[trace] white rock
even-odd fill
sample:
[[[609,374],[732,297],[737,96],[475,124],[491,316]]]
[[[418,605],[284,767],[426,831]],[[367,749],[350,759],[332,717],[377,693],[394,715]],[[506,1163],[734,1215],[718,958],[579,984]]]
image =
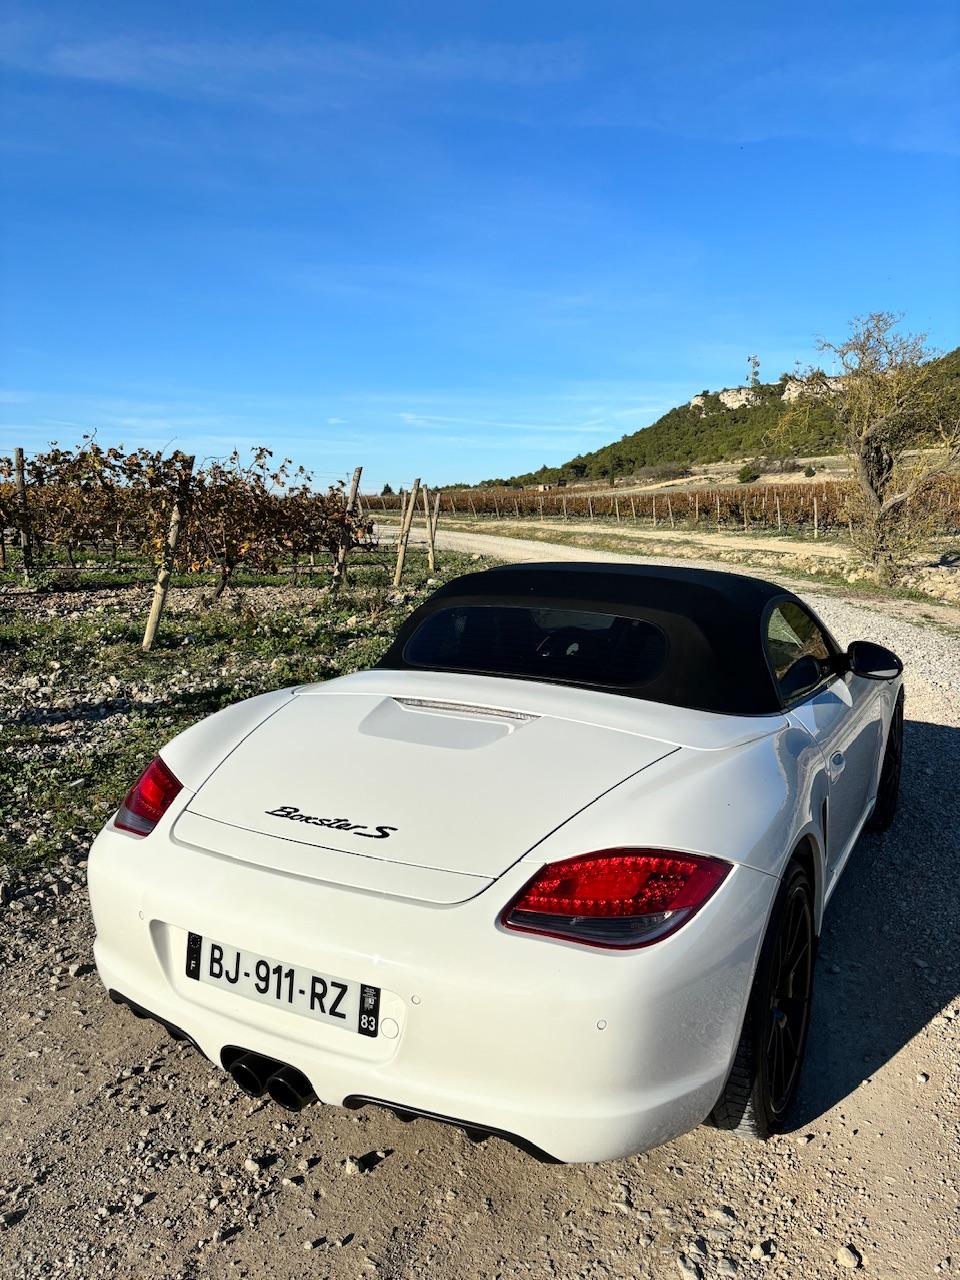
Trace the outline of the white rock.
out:
[[[683,1254],[679,1254],[676,1260],[678,1268],[681,1275],[687,1280],[702,1280],[703,1273],[699,1265],[695,1262],[688,1258]]]
[[[846,1269],[856,1269],[860,1267],[862,1259],[858,1251],[850,1245],[843,1245],[838,1250],[836,1256],[836,1261],[838,1265]]]
[[[727,1225],[733,1224],[737,1222],[737,1216],[734,1210],[726,1205],[721,1207],[714,1208],[709,1211],[709,1217],[715,1221]]]

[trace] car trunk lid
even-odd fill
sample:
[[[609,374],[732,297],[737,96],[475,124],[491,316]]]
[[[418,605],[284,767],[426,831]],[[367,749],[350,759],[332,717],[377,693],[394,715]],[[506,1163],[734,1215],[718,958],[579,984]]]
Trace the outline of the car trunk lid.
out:
[[[559,826],[611,788],[677,749],[671,744],[620,729],[530,711],[376,692],[338,692],[330,687],[319,696],[297,696],[240,743],[199,788],[175,826],[175,838],[243,860],[313,878],[433,901],[459,901],[481,890]]]

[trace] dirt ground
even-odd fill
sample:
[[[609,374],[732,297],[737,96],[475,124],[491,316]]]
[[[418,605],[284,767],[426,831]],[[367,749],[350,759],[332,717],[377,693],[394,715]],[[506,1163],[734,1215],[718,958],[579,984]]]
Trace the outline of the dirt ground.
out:
[[[798,555],[842,563],[848,554],[847,545],[832,541],[768,536],[752,532],[712,532],[707,528],[694,532],[688,529],[671,529],[666,519],[657,527],[635,524],[626,519],[619,523],[605,522],[601,525],[584,521],[569,520],[558,525],[557,521],[542,521],[530,518],[520,521],[504,520],[496,525],[498,531],[501,527],[549,540],[549,535],[558,533],[580,536],[602,534],[636,542],[638,550],[656,547],[690,548],[689,554],[708,557],[711,552],[733,550],[770,553],[782,556]],[[448,519],[446,523],[463,532],[476,531],[476,525],[466,521],[452,521]]]
[[[91,965],[92,936],[82,863],[63,866],[2,906],[3,1037],[0,1046],[0,1272],[4,1277],[296,1277],[464,1280],[501,1278],[826,1277],[859,1269],[873,1276],[910,1280],[960,1271],[957,1243],[960,1115],[960,906],[960,648],[955,633],[905,620],[898,607],[816,594],[810,598],[843,643],[862,635],[897,648],[907,665],[906,754],[900,815],[889,834],[864,836],[829,907],[820,955],[812,1034],[799,1103],[786,1133],[766,1144],[747,1144],[705,1127],[648,1154],[602,1166],[543,1166],[496,1138],[475,1145],[461,1132],[419,1120],[405,1125],[385,1112],[313,1107],[296,1117],[243,1097],[219,1069],[157,1028],[110,1004]],[[557,1071],[576,1045],[557,1047]]]

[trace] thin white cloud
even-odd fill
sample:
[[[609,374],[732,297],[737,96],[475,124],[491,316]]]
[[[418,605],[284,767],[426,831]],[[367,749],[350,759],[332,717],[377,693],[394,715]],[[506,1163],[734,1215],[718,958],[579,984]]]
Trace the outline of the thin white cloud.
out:
[[[900,24],[887,21],[865,31],[860,23],[845,23],[841,9],[829,32],[813,46],[802,41],[786,42],[761,29],[739,51],[722,54],[673,42],[638,75],[609,75],[599,92],[574,107],[572,122],[590,128],[637,129],[671,136],[740,146],[775,141],[806,140],[953,155],[960,154],[960,55],[957,51],[960,21],[938,41],[932,27],[919,26],[911,17]],[[672,74],[678,58],[685,56],[689,74],[681,78]]]
[[[507,42],[464,40],[453,42],[306,40],[302,41],[242,39],[206,40],[173,39],[144,30],[131,35],[128,31],[91,38],[42,21],[19,18],[0,27],[0,61],[10,69],[186,98],[239,99],[285,110],[305,109],[318,104],[335,105],[343,91],[362,91],[366,96],[408,86],[479,83],[504,87],[539,87],[578,79],[583,69],[583,51],[575,41]]]
[[[397,415],[405,425],[442,429],[452,426],[480,427],[506,431],[587,434],[607,431],[606,427],[601,424],[579,422],[567,425],[560,425],[553,421],[540,423],[529,421],[520,421],[440,415],[431,415],[406,412],[402,412]]]
[[[23,391],[24,401],[0,406],[0,434],[30,451],[42,449],[54,438],[69,447],[95,428],[101,442],[185,449],[203,460],[266,443],[276,454],[304,464],[320,484],[361,463],[366,485],[378,488],[386,479],[395,482],[409,471],[440,482],[525,471],[546,462],[557,463],[648,423],[682,397],[670,395],[658,404],[659,386],[647,397],[630,382],[492,391],[429,389],[417,393],[390,391],[284,396],[196,389],[163,399],[149,394],[91,395],[87,393]]]

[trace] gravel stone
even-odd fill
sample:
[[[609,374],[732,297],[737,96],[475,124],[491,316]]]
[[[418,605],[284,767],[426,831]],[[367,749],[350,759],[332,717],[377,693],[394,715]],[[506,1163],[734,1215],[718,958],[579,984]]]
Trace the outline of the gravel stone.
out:
[[[836,1261],[839,1266],[846,1269],[858,1269],[861,1265],[862,1259],[860,1254],[852,1245],[846,1244],[838,1249],[836,1256]]]

